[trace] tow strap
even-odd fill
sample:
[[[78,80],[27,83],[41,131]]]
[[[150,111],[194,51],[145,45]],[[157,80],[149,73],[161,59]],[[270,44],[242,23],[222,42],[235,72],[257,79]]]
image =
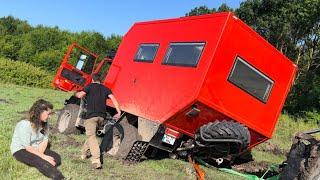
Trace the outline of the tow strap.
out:
[[[197,178],[197,180],[205,180],[205,175],[204,171],[200,168],[199,164],[198,164],[193,160],[191,156],[188,156],[189,163],[190,162],[193,166],[193,167],[195,170]]]

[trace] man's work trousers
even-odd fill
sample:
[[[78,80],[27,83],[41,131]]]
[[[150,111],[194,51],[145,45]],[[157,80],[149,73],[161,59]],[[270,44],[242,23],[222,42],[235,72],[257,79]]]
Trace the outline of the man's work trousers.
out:
[[[101,163],[100,160],[100,150],[98,142],[96,136],[96,132],[97,126],[102,123],[103,123],[104,118],[100,117],[92,117],[94,118],[87,119],[84,121],[85,131],[86,129],[86,134],[88,138],[85,142],[82,148],[82,155],[86,155],[86,153],[89,149],[90,151],[92,156],[91,158],[91,162],[94,163]]]

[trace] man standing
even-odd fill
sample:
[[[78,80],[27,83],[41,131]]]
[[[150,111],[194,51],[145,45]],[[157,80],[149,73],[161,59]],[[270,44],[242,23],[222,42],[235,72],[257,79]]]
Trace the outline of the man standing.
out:
[[[100,160],[100,151],[98,142],[96,138],[96,129],[98,124],[102,123],[105,117],[106,111],[106,101],[109,97],[113,104],[116,109],[117,113],[113,118],[120,118],[121,112],[118,102],[112,93],[111,90],[101,84],[100,74],[92,74],[92,83],[85,87],[82,91],[75,93],[75,96],[79,98],[86,96],[87,106],[86,120],[84,122],[86,133],[88,137],[83,146],[81,151],[82,151],[81,159],[87,159],[86,153],[89,148],[92,156],[91,161],[95,169],[100,169],[102,168]]]

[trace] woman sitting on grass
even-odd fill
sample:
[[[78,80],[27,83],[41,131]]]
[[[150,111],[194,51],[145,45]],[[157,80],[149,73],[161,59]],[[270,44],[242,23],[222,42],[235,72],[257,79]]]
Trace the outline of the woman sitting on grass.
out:
[[[55,152],[48,149],[48,125],[47,121],[49,117],[52,112],[53,106],[50,102],[40,99],[33,104],[29,111],[29,118],[26,120],[22,120],[18,122],[15,128],[10,148],[13,155],[15,159],[25,164],[38,169],[41,173],[50,178],[55,179],[64,179],[64,177],[60,171],[56,168],[61,164],[61,159],[60,155]]]

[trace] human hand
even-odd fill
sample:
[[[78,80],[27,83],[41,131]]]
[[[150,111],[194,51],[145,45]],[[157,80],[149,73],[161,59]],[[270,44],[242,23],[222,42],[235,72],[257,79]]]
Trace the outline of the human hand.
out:
[[[121,112],[119,112],[112,117],[116,120],[118,120],[120,118],[121,114]]]
[[[50,163],[51,165],[55,166],[56,164],[56,163],[53,157],[47,155],[43,155],[42,158],[43,159]]]

